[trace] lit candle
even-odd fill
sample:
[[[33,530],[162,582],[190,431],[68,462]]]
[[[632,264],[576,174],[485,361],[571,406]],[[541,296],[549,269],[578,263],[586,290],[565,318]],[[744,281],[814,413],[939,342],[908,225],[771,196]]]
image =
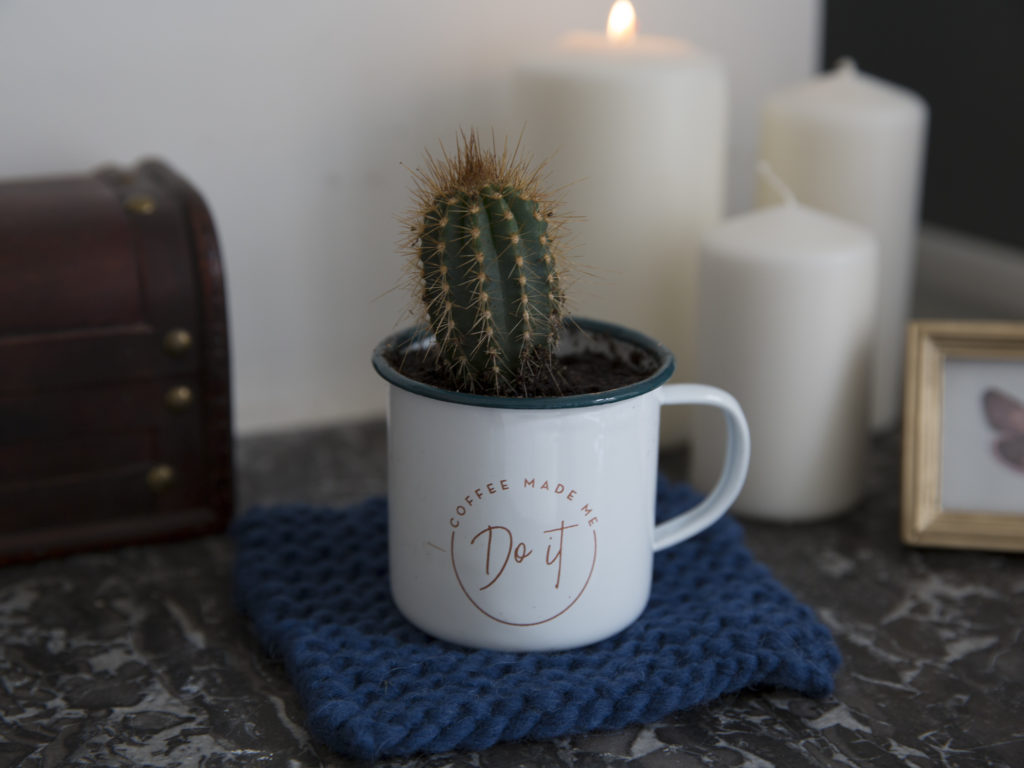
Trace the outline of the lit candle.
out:
[[[727,389],[740,401],[750,425],[752,448],[748,478],[734,509],[741,514],[766,520],[796,522],[823,518],[849,509],[862,494],[869,429],[869,368],[877,298],[878,243],[865,228],[798,204],[791,196],[784,204],[729,219],[706,236],[702,247],[697,379]],[[701,411],[694,419],[693,481],[704,492],[720,470],[725,428],[716,415]]]
[[[905,330],[913,287],[928,118],[927,104],[913,92],[859,72],[853,62],[846,60],[832,72],[773,96],[765,105],[761,155],[787,183],[802,203],[864,225],[878,237],[881,258],[879,276],[879,319],[874,351],[871,420],[874,430],[888,429],[897,423],[902,399],[902,370]],[[776,202],[776,198],[762,185],[758,200]]]
[[[557,49],[522,66],[517,77],[517,118],[525,121],[524,147],[537,157],[549,157],[552,185],[564,185],[567,209],[583,218],[573,228],[577,259],[589,279],[577,285],[574,312],[626,324],[658,338],[675,353],[680,378],[691,379],[698,253],[701,234],[722,217],[724,201],[727,96],[725,72],[717,60],[679,39],[637,34],[635,14],[629,2],[621,0],[612,7],[606,33],[574,32],[562,39]],[[679,425],[662,430],[680,432]]]

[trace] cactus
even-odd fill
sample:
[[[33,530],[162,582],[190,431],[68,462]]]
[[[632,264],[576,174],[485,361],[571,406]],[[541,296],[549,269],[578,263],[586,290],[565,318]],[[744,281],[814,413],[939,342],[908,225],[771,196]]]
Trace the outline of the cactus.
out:
[[[539,188],[542,167],[533,170],[513,152],[482,151],[475,132],[460,135],[454,158],[443,151],[440,162],[427,153],[427,170],[414,172],[418,204],[410,216],[409,258],[429,325],[436,340],[437,358],[443,376],[455,389],[497,395],[528,395],[532,378],[550,366],[565,310],[558,235],[563,220],[555,215],[556,202]]]

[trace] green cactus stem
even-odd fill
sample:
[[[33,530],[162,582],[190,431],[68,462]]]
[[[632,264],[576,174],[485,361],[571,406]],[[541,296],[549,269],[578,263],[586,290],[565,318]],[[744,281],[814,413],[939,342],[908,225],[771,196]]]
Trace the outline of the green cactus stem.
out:
[[[531,378],[540,370],[550,366],[565,312],[563,277],[559,267],[558,232],[563,220],[554,216],[555,202],[540,190],[539,173],[513,154],[482,151],[475,133],[459,136],[457,156],[437,161],[427,155],[427,171],[416,171],[418,205],[411,215],[409,251],[426,317],[436,340],[439,363],[447,380],[458,390],[500,395],[527,395]]]

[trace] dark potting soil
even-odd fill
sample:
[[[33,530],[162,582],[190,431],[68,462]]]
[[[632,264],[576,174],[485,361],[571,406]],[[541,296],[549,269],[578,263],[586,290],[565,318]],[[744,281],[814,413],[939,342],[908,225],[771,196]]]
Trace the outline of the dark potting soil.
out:
[[[517,386],[520,393],[511,396],[532,397],[555,397],[597,393],[619,388],[641,381],[651,373],[651,360],[638,351],[628,358],[611,357],[595,352],[584,352],[555,358],[551,366],[541,368]],[[386,356],[389,363],[404,375],[419,382],[445,389],[459,391],[437,366],[435,349],[394,350]]]

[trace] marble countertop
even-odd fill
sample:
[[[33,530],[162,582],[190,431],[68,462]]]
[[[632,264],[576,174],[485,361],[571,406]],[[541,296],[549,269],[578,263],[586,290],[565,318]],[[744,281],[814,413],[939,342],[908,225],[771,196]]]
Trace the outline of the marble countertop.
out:
[[[838,520],[793,528],[745,522],[749,547],[797,597],[812,606],[835,635],[844,657],[834,696],[816,701],[781,691],[745,692],[647,726],[550,742],[502,745],[480,753],[456,753],[382,762],[390,766],[503,768],[513,766],[811,766],[1024,766],[1024,555],[907,549],[899,543],[899,437],[892,435],[876,440],[867,496],[859,507]],[[280,665],[264,657],[235,608],[231,596],[232,546],[226,535],[175,543],[85,554],[0,569],[0,766],[282,766],[358,766],[308,740],[301,710]],[[240,507],[283,500],[340,506],[384,491],[385,436],[382,422],[245,438],[238,450]],[[684,457],[663,456],[663,469],[672,477]]]

